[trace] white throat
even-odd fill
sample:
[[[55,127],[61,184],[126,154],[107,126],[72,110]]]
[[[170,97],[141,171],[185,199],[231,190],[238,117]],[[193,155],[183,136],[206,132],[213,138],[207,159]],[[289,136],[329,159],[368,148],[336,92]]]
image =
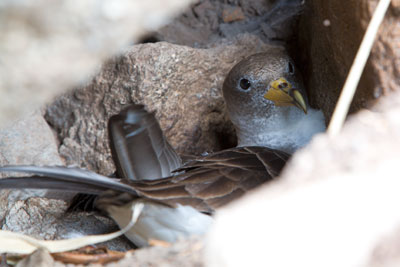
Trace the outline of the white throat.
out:
[[[238,138],[238,146],[264,146],[284,151],[291,154],[299,148],[303,147],[311,140],[312,136],[325,130],[325,120],[322,112],[318,110],[309,109],[307,114],[296,108],[286,108],[283,112],[279,112],[268,118],[254,118],[247,120],[242,120],[240,127],[236,127],[236,130]]]

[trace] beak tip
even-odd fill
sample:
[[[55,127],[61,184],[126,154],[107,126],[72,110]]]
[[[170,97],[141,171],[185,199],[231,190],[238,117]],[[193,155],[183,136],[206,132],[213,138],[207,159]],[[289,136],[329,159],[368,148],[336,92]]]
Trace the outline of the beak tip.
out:
[[[307,113],[307,106],[305,101],[301,93],[296,89],[294,89],[293,92],[293,99],[295,103],[295,105],[301,109],[306,115]]]

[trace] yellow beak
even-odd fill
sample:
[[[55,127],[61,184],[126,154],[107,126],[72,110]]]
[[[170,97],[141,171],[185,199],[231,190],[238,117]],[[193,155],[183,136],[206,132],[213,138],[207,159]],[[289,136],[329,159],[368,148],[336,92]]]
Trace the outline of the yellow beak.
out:
[[[292,88],[292,84],[282,77],[277,80],[271,82],[270,87],[268,91],[263,97],[267,99],[273,101],[276,106],[295,106],[300,109],[304,111],[305,114],[307,114],[307,107],[303,96],[298,89]]]

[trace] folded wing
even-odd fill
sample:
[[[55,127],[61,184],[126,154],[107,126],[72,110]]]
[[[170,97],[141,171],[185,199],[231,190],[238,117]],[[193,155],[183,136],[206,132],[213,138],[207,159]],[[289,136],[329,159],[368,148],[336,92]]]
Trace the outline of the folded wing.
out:
[[[201,157],[189,162],[180,169],[177,175],[154,180],[140,180],[128,181],[105,177],[89,171],[76,168],[62,167],[10,166],[0,167],[0,172],[19,172],[33,174],[35,175],[30,177],[11,177],[0,179],[0,189],[11,188],[42,188],[63,190],[100,195],[101,198],[116,197],[124,193],[124,201],[129,201],[135,198],[140,197],[169,205],[189,205],[202,212],[209,213],[239,197],[248,191],[276,177],[280,172],[288,158],[288,154],[263,147],[237,147]],[[103,194],[111,189],[115,194]]]

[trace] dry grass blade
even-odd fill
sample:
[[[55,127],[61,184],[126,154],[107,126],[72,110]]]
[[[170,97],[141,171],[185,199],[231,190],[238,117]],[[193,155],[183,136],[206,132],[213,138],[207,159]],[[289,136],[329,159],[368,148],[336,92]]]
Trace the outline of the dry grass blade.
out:
[[[130,223],[125,227],[119,231],[113,233],[101,235],[91,235],[72,239],[48,241],[38,240],[29,236],[13,232],[0,230],[0,253],[9,253],[30,254],[39,248],[43,248],[47,250],[51,253],[70,251],[76,249],[89,245],[107,241],[115,238],[127,232],[136,222],[143,208],[142,202],[132,206],[132,215]]]
[[[344,122],[354,95],[361,76],[368,58],[371,50],[380,25],[390,4],[390,0],[380,0],[369,24],[363,39],[343,88],[334,112],[327,131],[329,135],[334,136],[340,131]]]

